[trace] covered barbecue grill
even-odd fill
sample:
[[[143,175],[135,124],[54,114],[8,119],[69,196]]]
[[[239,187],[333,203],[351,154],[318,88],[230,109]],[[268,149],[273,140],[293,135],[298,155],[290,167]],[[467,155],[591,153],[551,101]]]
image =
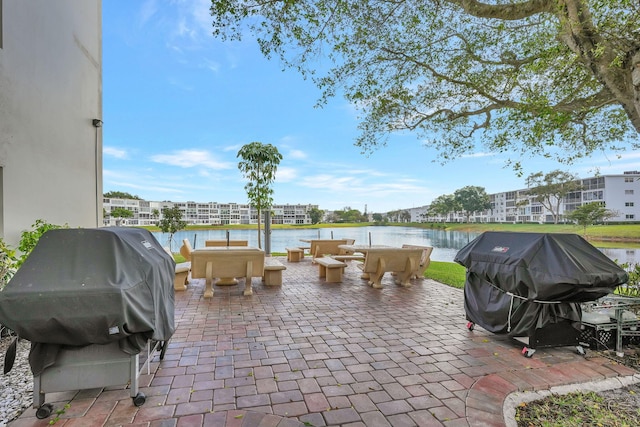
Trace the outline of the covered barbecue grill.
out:
[[[523,348],[523,354],[529,358],[537,347],[551,346],[578,345],[581,317],[580,302],[593,301],[610,293],[629,279],[627,273],[610,259],[580,236],[572,234],[520,233],[506,232],[485,232],[460,250],[454,260],[468,269],[464,291],[464,303],[469,330],[476,324],[493,333],[506,334],[528,345]]]
[[[144,404],[144,396],[137,392],[137,376],[140,352],[146,348],[148,357],[151,350],[161,348],[163,352],[175,329],[173,284],[175,263],[149,231],[137,228],[111,227],[94,229],[60,229],[48,231],[42,235],[38,243],[24,263],[0,294],[0,323],[15,331],[19,337],[32,341],[29,361],[34,377],[34,407],[42,406],[45,392],[83,389],[130,383],[135,405]]]

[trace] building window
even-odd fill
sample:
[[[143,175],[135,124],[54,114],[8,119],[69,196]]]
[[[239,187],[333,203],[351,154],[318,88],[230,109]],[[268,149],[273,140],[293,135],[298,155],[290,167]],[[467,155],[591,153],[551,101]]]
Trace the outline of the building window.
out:
[[[628,214],[624,217],[627,219],[635,219],[635,215],[633,214]]]
[[[632,207],[634,206],[634,202],[625,202],[625,207]]]
[[[632,189],[630,190],[625,190],[625,195],[632,195],[634,194],[634,190]]]
[[[572,192],[565,195],[563,199],[565,203],[575,203],[582,200],[582,193],[580,192]]]
[[[587,191],[583,193],[583,199],[584,201],[588,201],[603,200],[604,198],[604,192],[601,190],[598,190],[594,191]]]
[[[582,186],[584,190],[588,190],[599,189],[604,188],[605,185],[603,177],[596,177],[594,178],[586,179],[582,181]]]
[[[630,183],[634,182],[634,178],[632,177],[625,177],[624,180],[625,183]]]

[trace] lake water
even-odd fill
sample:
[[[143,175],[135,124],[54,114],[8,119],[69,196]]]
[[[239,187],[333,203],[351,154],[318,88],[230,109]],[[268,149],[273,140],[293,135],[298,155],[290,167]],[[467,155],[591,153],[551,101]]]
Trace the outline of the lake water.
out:
[[[286,253],[286,247],[293,247],[309,244],[302,243],[299,239],[355,239],[355,244],[381,244],[393,246],[400,246],[404,244],[410,244],[430,246],[435,247],[430,258],[436,261],[452,262],[456,254],[460,249],[480,234],[478,233],[394,226],[369,226],[363,227],[328,228],[310,229],[271,229],[271,252]],[[171,247],[174,252],[178,251],[183,239],[188,238],[195,249],[205,247],[205,239],[227,239],[227,230],[213,230],[181,231],[175,234]],[[619,262],[640,263],[640,244],[637,248],[612,248],[601,249],[608,257]],[[250,246],[257,246],[257,230],[253,229],[229,230],[229,239],[247,240]],[[168,246],[168,233],[152,232],[161,244]],[[262,245],[264,249],[264,233],[262,239]]]

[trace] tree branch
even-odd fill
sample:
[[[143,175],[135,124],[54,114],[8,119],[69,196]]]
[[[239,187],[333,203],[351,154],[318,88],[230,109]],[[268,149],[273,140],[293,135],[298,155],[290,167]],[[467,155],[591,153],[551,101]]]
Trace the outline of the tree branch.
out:
[[[543,12],[553,12],[555,5],[554,1],[544,0],[531,0],[520,3],[506,4],[499,4],[499,5],[483,3],[475,0],[447,0],[451,3],[462,7],[465,12],[473,16],[481,18],[495,18],[505,20],[519,20],[530,17]]]

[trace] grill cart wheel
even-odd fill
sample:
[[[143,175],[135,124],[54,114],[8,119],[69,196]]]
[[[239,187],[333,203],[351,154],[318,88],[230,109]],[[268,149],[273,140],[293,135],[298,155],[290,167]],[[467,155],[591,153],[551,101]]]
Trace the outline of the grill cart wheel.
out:
[[[135,406],[138,407],[142,406],[146,401],[146,397],[143,393],[139,392],[136,396],[132,398]]]
[[[524,347],[521,352],[526,358],[531,358],[535,352],[537,350],[526,347]]]
[[[160,360],[163,360],[167,349],[168,344],[168,340],[166,341],[162,341],[160,344]]]
[[[469,331],[473,331],[475,326],[475,324],[473,322],[469,321],[466,326]]]
[[[586,355],[586,352],[584,348],[580,345],[576,347],[576,350],[577,354],[584,356]]]
[[[51,414],[53,410],[53,405],[51,404],[45,403],[38,408],[36,412],[36,417],[39,419],[43,419],[48,418]]]

